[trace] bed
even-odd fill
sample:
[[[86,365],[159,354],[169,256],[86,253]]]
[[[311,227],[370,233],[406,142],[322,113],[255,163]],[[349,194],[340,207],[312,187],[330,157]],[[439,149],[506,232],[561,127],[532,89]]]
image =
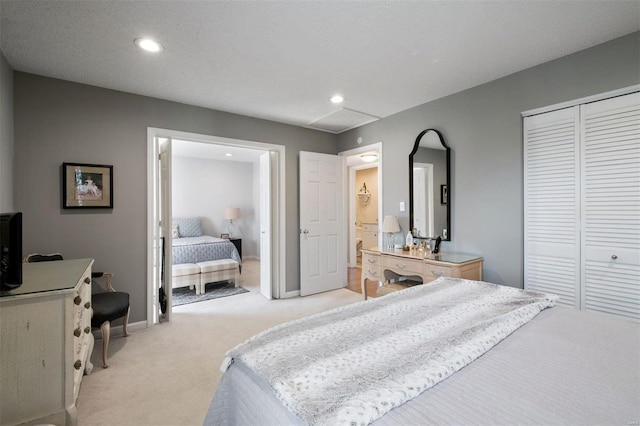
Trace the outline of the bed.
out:
[[[229,240],[206,235],[203,236],[200,218],[174,218],[172,221],[173,228],[172,237],[172,262],[174,265],[183,264],[194,264],[213,260],[230,259],[237,261],[240,266],[242,261],[234,244]]]
[[[223,374],[204,422],[208,425],[295,424],[373,424],[377,425],[424,424],[637,424],[640,420],[640,324],[592,312],[585,312],[554,305],[557,297],[479,282],[441,277],[429,285],[417,286],[378,298],[346,306],[278,326],[257,335],[227,353]],[[393,328],[410,335],[426,335],[426,339],[408,345],[392,332]],[[489,314],[480,305],[489,305]],[[472,290],[467,295],[460,288]]]

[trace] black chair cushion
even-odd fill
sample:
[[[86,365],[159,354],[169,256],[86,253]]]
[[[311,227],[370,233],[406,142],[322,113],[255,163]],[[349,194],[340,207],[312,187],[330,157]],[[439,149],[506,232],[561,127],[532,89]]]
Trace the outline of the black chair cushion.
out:
[[[93,316],[91,322],[93,327],[99,327],[106,321],[112,321],[125,315],[129,308],[129,294],[122,292],[105,292],[92,295]]]

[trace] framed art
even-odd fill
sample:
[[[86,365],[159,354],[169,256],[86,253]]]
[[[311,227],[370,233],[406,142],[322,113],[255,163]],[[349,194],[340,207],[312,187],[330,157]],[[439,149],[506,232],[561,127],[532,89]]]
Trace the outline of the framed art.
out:
[[[441,204],[443,205],[447,205],[448,203],[448,186],[446,185],[441,185]]]
[[[63,189],[62,194],[62,208],[67,209],[96,208],[113,208],[113,166],[109,165],[104,165],[73,163],[63,163],[62,168],[62,185]]]
[[[227,233],[222,233],[220,236],[221,239],[230,239],[229,234]]]

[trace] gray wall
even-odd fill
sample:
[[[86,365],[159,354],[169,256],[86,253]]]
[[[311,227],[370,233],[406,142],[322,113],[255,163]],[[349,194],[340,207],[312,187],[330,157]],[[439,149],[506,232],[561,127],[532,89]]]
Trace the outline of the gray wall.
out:
[[[418,132],[428,128],[434,128],[442,132],[447,143],[452,149],[452,183],[449,195],[452,206],[452,241],[441,246],[445,250],[479,254],[485,258],[484,280],[519,287],[523,286],[523,163],[521,112],[612,90],[640,83],[640,31],[618,39],[517,73],[459,93],[422,105],[338,136],[338,149],[342,151],[356,147],[358,137],[363,137],[363,145],[383,141],[383,178],[384,214],[398,215],[405,235],[409,226],[408,212],[399,212],[399,201],[409,201],[408,178],[408,157]]]
[[[114,287],[131,293],[131,321],[136,322],[146,318],[146,216],[147,173],[146,168],[147,126],[275,144],[286,145],[286,237],[287,291],[299,289],[298,188],[298,154],[300,150],[336,154],[336,136],[317,131],[110,90],[19,72],[14,72],[15,207],[24,213],[24,252],[61,252],[68,258],[91,257],[96,259],[95,269],[114,271]],[[60,168],[63,161],[114,165],[114,210],[79,211],[61,209]]]
[[[172,159],[172,217],[200,217],[204,234],[219,237],[223,233],[228,233],[229,221],[224,219],[224,210],[228,207],[238,207],[241,211],[240,218],[233,221],[232,232],[233,237],[242,239],[242,250],[243,258],[258,258],[260,232],[259,227],[259,204],[254,204],[254,180],[254,164],[247,162],[187,157],[179,157],[174,155]]]
[[[13,124],[13,79],[12,75],[13,71],[6,60],[1,51],[0,53],[0,212],[9,212],[13,211],[13,159],[14,147]]]

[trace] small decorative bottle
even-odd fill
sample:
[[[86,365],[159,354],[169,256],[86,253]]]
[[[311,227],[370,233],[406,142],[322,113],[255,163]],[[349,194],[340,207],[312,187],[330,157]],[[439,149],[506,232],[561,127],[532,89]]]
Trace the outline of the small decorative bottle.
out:
[[[413,245],[413,235],[412,237],[411,232],[408,232],[406,238],[406,240],[405,244],[409,247],[411,248]]]

